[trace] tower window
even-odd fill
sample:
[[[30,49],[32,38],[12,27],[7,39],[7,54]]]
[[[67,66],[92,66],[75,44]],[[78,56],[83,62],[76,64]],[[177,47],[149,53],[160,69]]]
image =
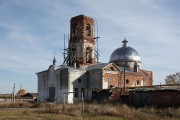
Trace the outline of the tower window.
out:
[[[92,52],[91,54],[92,51],[90,47],[87,47],[86,52],[86,61],[87,63],[91,63],[91,56]]]
[[[88,23],[86,26],[86,33],[89,37],[91,34],[91,27]]]

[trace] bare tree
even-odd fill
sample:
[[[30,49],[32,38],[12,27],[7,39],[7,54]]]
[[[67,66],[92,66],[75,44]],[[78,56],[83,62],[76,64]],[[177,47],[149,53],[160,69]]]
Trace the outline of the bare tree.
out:
[[[180,84],[180,72],[177,72],[177,73],[166,76],[165,80],[166,84]]]

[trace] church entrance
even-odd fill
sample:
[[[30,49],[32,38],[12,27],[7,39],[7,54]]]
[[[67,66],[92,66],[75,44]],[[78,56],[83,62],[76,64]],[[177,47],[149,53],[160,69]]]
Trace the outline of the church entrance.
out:
[[[51,102],[54,102],[55,94],[55,87],[49,87],[49,100],[47,101]]]

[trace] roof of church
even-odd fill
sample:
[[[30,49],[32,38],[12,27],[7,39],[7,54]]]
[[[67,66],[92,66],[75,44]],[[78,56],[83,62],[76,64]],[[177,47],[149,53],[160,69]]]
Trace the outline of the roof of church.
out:
[[[125,70],[124,69],[124,68],[120,66],[115,66],[121,71]],[[126,70],[127,70],[127,69],[126,68]]]
[[[94,64],[90,66],[87,68],[85,69],[88,70],[94,70],[101,69],[110,64],[112,63],[96,63],[98,64]],[[124,69],[124,67],[118,66],[114,64],[120,71],[123,71]],[[125,68],[125,71],[127,72],[136,73],[132,71],[127,68]]]
[[[96,63],[98,64],[94,64],[90,66],[87,68],[85,69],[90,70],[101,69],[108,65],[109,64],[111,63]]]
[[[60,68],[60,65],[53,65],[55,69],[56,70]]]
[[[64,65],[60,65],[60,69],[65,69],[76,70],[80,68],[75,68],[70,66]]]

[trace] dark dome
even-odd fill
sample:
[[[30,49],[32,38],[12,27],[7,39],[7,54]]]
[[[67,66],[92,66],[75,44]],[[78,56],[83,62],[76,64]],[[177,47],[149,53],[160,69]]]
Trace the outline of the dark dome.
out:
[[[138,53],[134,48],[127,46],[127,42],[128,42],[125,38],[123,42],[122,40],[123,44],[123,46],[119,48],[116,49],[111,55],[109,63],[110,62],[141,62],[141,60]]]

